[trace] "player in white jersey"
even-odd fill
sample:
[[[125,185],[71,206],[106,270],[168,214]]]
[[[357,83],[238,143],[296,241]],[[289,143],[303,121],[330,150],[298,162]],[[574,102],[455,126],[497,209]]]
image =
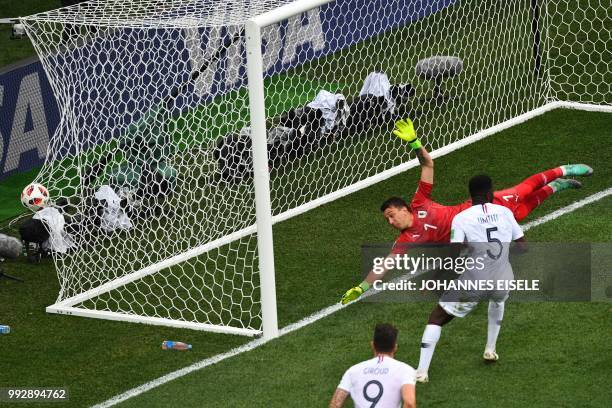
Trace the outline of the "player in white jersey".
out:
[[[431,314],[422,338],[420,359],[417,371],[417,382],[428,382],[428,369],[443,326],[455,317],[464,317],[474,309],[481,300],[489,300],[487,341],[483,357],[486,361],[497,361],[499,357],[496,351],[496,344],[504,311],[504,303],[508,296],[504,283],[513,280],[512,268],[508,259],[510,242],[524,242],[524,235],[512,212],[506,207],[491,203],[493,196],[492,180],[487,176],[474,176],[468,184],[472,198],[472,206],[456,215],[452,221],[451,232],[451,243],[465,243],[464,255],[474,260],[478,260],[457,279],[466,286],[475,285],[479,288],[445,292]]]
[[[329,408],[338,408],[343,406],[349,394],[352,399],[356,408],[374,407],[381,408],[411,408],[416,407],[415,385],[416,381],[414,369],[408,365],[393,358],[397,348],[397,329],[389,324],[377,324],[371,346],[375,357],[355,365],[346,371],[329,404]]]

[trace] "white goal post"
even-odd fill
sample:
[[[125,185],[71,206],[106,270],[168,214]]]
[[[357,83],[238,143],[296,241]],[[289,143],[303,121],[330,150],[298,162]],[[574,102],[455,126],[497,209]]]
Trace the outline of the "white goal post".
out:
[[[56,303],[46,312],[271,338],[278,336],[273,225],[418,166],[415,157],[389,134],[395,118],[411,116],[434,159],[558,107],[612,112],[609,77],[610,29],[605,24],[605,5],[597,1],[538,1],[382,0],[373,3],[354,0],[243,1],[179,0],[95,1],[22,18],[59,102],[63,118],[49,145],[46,162],[36,180],[48,186],[52,195],[69,201],[63,208],[73,246],[68,252],[54,254],[61,289]],[[590,34],[586,39],[571,31],[576,28]]]

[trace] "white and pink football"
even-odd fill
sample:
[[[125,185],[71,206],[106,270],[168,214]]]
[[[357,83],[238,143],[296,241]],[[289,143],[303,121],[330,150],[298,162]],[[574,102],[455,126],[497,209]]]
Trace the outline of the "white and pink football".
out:
[[[43,208],[48,204],[49,200],[49,193],[47,189],[42,185],[37,183],[32,183],[24,188],[21,194],[21,201],[23,205],[32,211],[35,212]]]

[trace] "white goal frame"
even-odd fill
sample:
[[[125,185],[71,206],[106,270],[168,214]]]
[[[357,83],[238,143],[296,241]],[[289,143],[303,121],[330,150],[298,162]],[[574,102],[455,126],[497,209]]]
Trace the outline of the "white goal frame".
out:
[[[52,313],[167,326],[250,336],[262,335],[266,340],[279,336],[277,315],[273,237],[272,230],[273,225],[355,192],[418,166],[418,161],[414,159],[299,206],[273,216],[271,208],[268,156],[266,145],[266,116],[264,100],[264,88],[261,46],[261,29],[331,2],[333,0],[299,0],[269,12],[250,19],[246,23],[246,41],[248,86],[253,148],[254,175],[257,223],[226,236],[104,284],[100,286],[47,307],[46,312]],[[249,235],[257,232],[260,279],[261,285],[262,331],[257,330],[126,314],[108,311],[87,310],[73,306],[132,282]],[[550,100],[542,106],[430,152],[433,158],[438,158],[484,138],[522,123],[557,108],[565,108],[612,113],[612,106]]]

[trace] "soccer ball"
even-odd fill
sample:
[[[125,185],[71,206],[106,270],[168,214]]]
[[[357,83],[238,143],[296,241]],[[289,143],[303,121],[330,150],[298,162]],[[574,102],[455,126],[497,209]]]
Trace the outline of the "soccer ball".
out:
[[[40,184],[32,183],[24,188],[21,194],[21,201],[23,205],[32,211],[35,212],[43,208],[48,204],[49,200],[49,195],[48,191],[45,187]]]

